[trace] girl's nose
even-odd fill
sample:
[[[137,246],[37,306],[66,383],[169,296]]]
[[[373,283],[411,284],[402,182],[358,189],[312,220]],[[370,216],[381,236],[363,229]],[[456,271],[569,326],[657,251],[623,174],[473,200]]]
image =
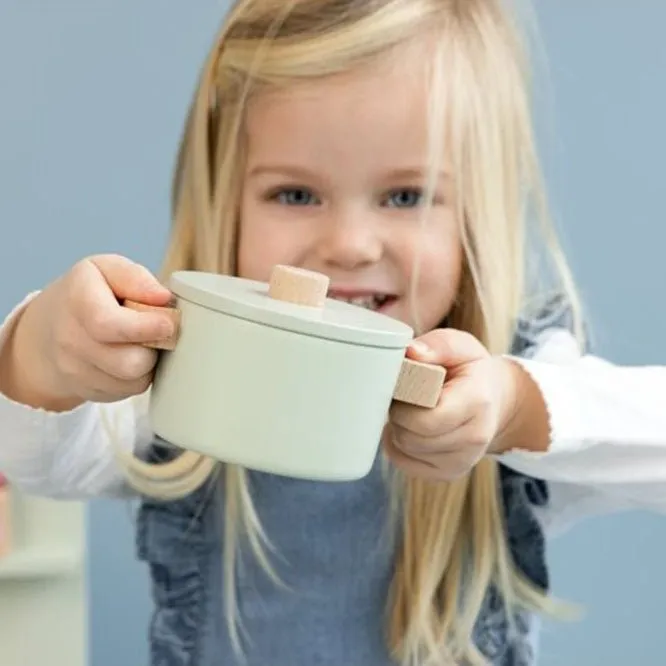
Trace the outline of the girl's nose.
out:
[[[382,257],[384,244],[378,229],[371,218],[371,212],[364,213],[359,211],[354,213],[339,214],[332,214],[330,219],[323,221],[322,232],[319,236],[317,248],[320,260],[328,265],[348,270],[354,269],[377,263]]]

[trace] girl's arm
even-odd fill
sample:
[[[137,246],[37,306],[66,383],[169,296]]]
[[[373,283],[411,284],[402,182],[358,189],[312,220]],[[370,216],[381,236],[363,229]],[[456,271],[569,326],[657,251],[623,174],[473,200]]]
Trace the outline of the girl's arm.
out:
[[[140,455],[152,442],[152,434],[148,425],[146,400],[130,399],[108,404],[86,403],[71,411],[51,412],[34,408],[12,401],[0,392],[0,469],[11,482],[24,492],[51,498],[76,499],[105,495],[116,496],[130,496],[134,493],[125,483],[122,473],[115,460],[113,447],[115,443]],[[11,313],[0,329],[0,359],[4,347],[22,311],[34,294],[32,294]],[[113,442],[110,437],[106,422],[113,424],[115,431]]]
[[[626,509],[647,509],[666,513],[666,366],[620,367],[594,356],[578,354],[578,346],[570,333],[564,329],[550,329],[542,332],[534,355],[528,359],[515,358],[527,371],[539,387],[550,417],[550,444],[544,452],[512,451],[497,455],[498,462],[530,476],[550,482],[551,500],[544,511],[543,521],[554,529],[586,516]]]

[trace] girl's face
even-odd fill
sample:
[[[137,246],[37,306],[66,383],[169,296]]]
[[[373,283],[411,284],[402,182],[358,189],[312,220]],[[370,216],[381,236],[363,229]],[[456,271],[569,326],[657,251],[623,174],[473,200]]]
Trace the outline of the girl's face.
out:
[[[462,264],[462,251],[451,182],[445,159],[437,181],[434,202],[425,226],[421,224],[422,193],[427,169],[427,90],[423,49],[405,48],[395,53],[395,59],[365,70],[262,93],[251,102],[246,121],[248,156],[242,196],[238,266],[240,277],[267,281],[274,264],[287,264],[322,272],[331,278],[330,296],[365,306],[414,325],[410,303],[410,281],[415,261],[419,260],[416,303],[420,324],[427,330],[435,328],[449,312],[457,294]]]

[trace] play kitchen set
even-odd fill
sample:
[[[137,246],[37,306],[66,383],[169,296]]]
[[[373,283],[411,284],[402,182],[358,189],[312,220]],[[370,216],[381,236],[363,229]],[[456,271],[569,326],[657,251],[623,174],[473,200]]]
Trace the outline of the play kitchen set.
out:
[[[406,359],[404,353],[415,332],[409,326],[380,313],[327,297],[329,281],[326,275],[287,266],[275,266],[268,284],[230,276],[191,271],[175,272],[169,284],[175,300],[173,307],[162,308],[126,301],[124,306],[139,310],[159,309],[170,313],[178,332],[172,339],[148,344],[161,351],[150,396],[150,419],[155,434],[178,447],[216,460],[266,472],[314,480],[343,481],[364,477],[373,465],[391,401],[396,400],[429,408],[436,404],[446,374],[443,368]]]

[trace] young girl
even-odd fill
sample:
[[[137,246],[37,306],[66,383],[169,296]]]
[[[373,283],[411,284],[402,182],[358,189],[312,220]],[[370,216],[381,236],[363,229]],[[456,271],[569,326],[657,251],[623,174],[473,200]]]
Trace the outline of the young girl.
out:
[[[156,607],[150,633],[153,666],[370,666],[485,663],[494,666],[535,665],[535,611],[550,611],[543,534],[590,513],[637,506],[665,509],[666,427],[657,397],[666,383],[663,369],[620,369],[579,353],[581,329],[571,280],[551,233],[546,236],[566,296],[528,309],[526,240],[529,205],[540,198],[523,59],[511,17],[497,0],[242,0],[235,2],[205,63],[182,143],[173,186],[173,226],[163,274],[190,268],[265,280],[278,262],[317,270],[331,277],[331,294],[411,323],[419,334],[408,354],[448,368],[447,382],[433,411],[397,404],[390,411],[381,454],[368,477],[353,483],[316,483],[212,464],[155,439],[146,417],[146,399],[156,357],[143,343],[171,335],[168,318],[123,307],[123,298],[164,306],[170,295],[146,269],[118,256],[91,256],[15,309],[4,324],[0,352],[0,469],[22,490],[58,498],[141,494],[137,552],[150,566]],[[159,469],[116,455],[115,446],[163,468]],[[205,479],[220,479],[214,493]]]

